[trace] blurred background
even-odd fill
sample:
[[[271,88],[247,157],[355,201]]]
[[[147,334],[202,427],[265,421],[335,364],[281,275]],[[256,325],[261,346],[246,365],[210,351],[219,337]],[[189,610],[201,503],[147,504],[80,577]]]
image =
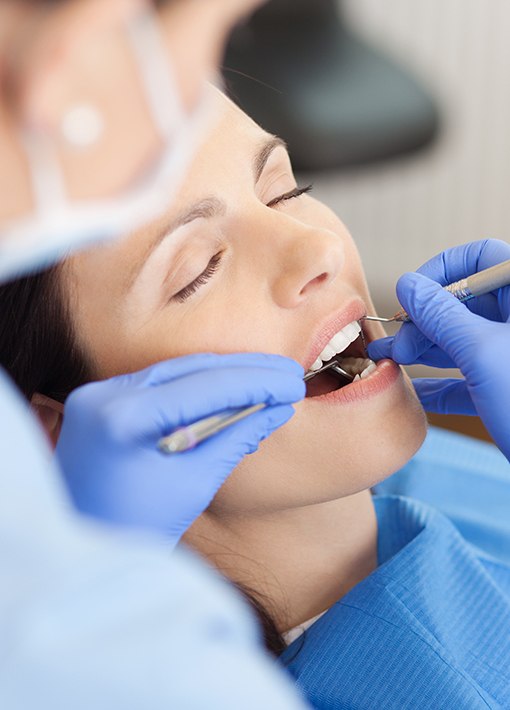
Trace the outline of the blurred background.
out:
[[[233,97],[268,129],[277,132],[288,141],[294,162],[300,170],[299,182],[314,182],[314,193],[335,210],[347,225],[358,244],[378,313],[389,316],[398,309],[393,287],[400,273],[414,269],[434,254],[450,246],[486,237],[510,240],[510,4],[505,0],[328,0],[274,0],[234,36],[225,63],[225,75]],[[485,437],[484,427],[470,418],[432,417],[434,423]],[[427,374],[423,368],[410,368],[412,374]]]

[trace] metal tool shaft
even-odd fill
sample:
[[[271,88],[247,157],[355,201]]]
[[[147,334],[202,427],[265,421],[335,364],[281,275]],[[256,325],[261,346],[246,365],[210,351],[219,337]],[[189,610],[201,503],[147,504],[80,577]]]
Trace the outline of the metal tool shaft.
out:
[[[267,406],[264,402],[247,408],[230,410],[208,417],[176,430],[171,434],[160,439],[158,443],[159,450],[167,454],[173,454],[187,451],[203,441]],[[339,366],[338,361],[334,360],[317,370],[306,373],[303,379],[306,382],[322,372],[331,368],[338,374],[352,381],[353,377]]]
[[[158,448],[164,453],[171,454],[186,451],[192,448],[202,441],[219,432],[237,422],[264,408],[266,403],[260,403],[247,408],[235,410],[228,410],[217,415],[213,415],[198,421],[188,426],[178,429],[168,436],[161,438],[158,443]]]
[[[472,299],[472,298],[486,294],[505,286],[510,285],[510,259],[445,286],[443,288],[462,302]],[[410,320],[409,316],[406,311],[402,309],[393,316],[389,318],[385,318],[376,316],[364,316],[361,320],[366,320],[384,322],[406,322]]]

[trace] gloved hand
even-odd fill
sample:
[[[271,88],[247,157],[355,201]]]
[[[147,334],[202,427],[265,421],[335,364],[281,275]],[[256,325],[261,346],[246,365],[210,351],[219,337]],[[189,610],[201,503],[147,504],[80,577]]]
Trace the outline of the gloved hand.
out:
[[[420,363],[442,368],[455,367],[460,369],[464,379],[416,379],[412,382],[423,405],[428,411],[441,413],[478,414],[500,449],[510,460],[510,419],[508,407],[510,400],[510,372],[507,367],[510,355],[510,286],[463,303],[438,286],[453,282],[510,258],[510,244],[497,240],[483,240],[450,249],[433,258],[414,273],[404,274],[397,283],[397,297],[414,322],[404,324],[396,336],[375,341],[368,346],[369,356],[375,360],[388,357],[401,364]]]
[[[275,355],[253,354],[216,355],[199,354],[161,362],[141,372],[86,385],[74,391],[66,402],[63,424],[56,454],[75,503],[81,511],[111,522],[160,531],[176,543],[193,521],[205,510],[224,481],[245,455],[255,451],[260,441],[286,422],[293,414],[291,403],[304,398],[303,368],[295,361]],[[162,454],[157,448],[158,439],[176,428],[229,408],[244,407],[263,402],[269,406],[206,440],[190,451],[170,456]]]

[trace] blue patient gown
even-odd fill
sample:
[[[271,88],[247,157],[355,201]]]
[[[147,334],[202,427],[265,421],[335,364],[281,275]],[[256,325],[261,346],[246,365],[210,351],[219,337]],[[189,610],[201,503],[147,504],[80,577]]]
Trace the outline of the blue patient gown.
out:
[[[438,430],[431,430],[422,449],[406,467],[377,487],[374,503],[379,527],[378,547],[379,567],[338,602],[287,648],[281,658],[315,708],[424,708],[460,710],[475,708],[510,708],[510,465],[494,446]]]

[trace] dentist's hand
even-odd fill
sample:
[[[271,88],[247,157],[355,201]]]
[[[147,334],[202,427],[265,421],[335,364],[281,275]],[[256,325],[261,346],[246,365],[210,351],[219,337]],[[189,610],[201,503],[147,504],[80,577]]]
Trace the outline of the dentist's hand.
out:
[[[261,441],[290,418],[294,410],[290,404],[304,398],[303,368],[292,360],[274,355],[253,354],[215,355],[201,354],[161,362],[143,371],[84,386],[72,393],[66,402],[63,426],[56,452],[75,504],[84,513],[118,524],[156,530],[163,533],[176,543],[193,521],[205,510],[224,481],[244,456],[255,451]],[[203,442],[188,452],[167,456],[157,449],[158,439],[176,428],[229,408],[248,406],[263,402],[269,406]]]
[[[507,366],[510,354],[510,286],[463,303],[440,287],[510,258],[510,244],[497,240],[483,240],[450,249],[430,260],[415,273],[404,274],[397,283],[397,293],[399,301],[411,317],[413,323],[404,324],[396,336],[375,341],[368,346],[369,356],[375,360],[388,357],[401,364],[425,364],[442,368],[455,367],[460,369],[465,379],[416,379],[412,382],[425,409],[439,413],[478,414],[501,450],[510,460],[510,372]]]

